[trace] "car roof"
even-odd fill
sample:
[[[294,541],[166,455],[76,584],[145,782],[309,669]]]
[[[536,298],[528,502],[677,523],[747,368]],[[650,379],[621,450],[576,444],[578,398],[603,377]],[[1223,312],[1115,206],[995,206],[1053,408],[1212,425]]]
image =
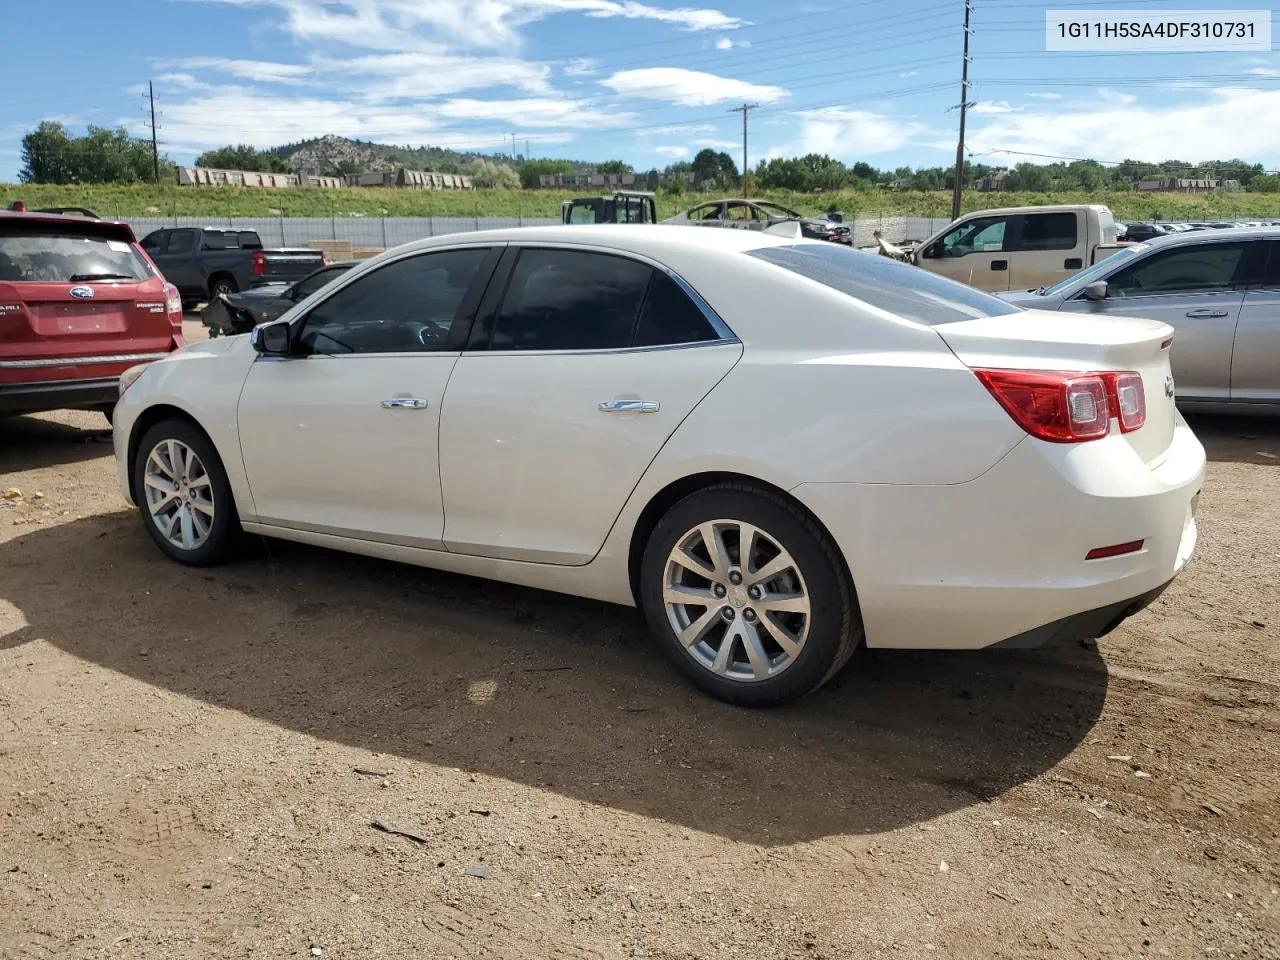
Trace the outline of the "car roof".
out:
[[[690,253],[708,251],[729,253],[744,252],[764,247],[825,242],[796,239],[756,230],[705,230],[682,225],[646,224],[579,224],[570,225],[519,227],[450,234],[415,241],[393,249],[400,253],[460,244],[505,243],[573,245],[601,247],[650,256],[662,262],[665,251],[686,252]]]
[[[1267,226],[1265,227],[1248,227],[1216,228],[1179,232],[1159,235],[1144,243],[1152,249],[1200,243],[1218,240],[1280,239],[1280,227]]]
[[[129,242],[135,242],[135,237],[129,224],[119,221],[99,219],[61,214],[0,210],[0,223],[35,223],[61,227],[65,229],[68,225],[84,227],[88,235],[99,236],[111,236]]]

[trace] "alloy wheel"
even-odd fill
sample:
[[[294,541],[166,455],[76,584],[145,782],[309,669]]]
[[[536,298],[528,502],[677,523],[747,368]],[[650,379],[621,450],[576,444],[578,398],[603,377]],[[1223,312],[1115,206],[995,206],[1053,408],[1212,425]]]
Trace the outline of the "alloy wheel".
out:
[[[212,479],[195,451],[180,440],[166,438],[155,445],[147,458],[143,481],[148,511],[152,521],[166,541],[179,549],[189,551],[197,549],[207,541],[213,528],[215,509]]]
[[[664,566],[662,599],[669,622],[682,646],[700,666],[718,676],[735,681],[758,682],[778,675],[797,662],[807,638],[811,619],[810,596],[797,562],[785,548],[764,529],[738,520],[723,519],[704,522],[686,532],[675,543]]]

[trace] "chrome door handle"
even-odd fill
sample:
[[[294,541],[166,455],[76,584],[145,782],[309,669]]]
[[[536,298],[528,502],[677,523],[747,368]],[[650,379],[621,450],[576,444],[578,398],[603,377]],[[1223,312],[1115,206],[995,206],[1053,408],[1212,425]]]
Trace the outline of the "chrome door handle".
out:
[[[396,409],[400,408],[417,410],[426,409],[428,406],[428,401],[424,399],[414,398],[393,398],[381,400],[381,406],[386,409]]]
[[[659,411],[661,405],[656,401],[632,400],[613,400],[599,403],[598,407],[599,411],[608,413],[621,412],[646,413],[655,413]]]
[[[1198,319],[1203,318],[1224,318],[1228,316],[1228,311],[1206,309],[1199,309],[1190,311],[1185,314],[1186,317]]]

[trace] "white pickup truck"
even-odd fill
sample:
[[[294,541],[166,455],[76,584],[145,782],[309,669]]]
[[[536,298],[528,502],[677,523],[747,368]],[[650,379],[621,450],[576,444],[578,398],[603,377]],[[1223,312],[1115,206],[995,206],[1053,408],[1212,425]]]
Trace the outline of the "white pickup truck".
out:
[[[916,247],[910,257],[917,266],[988,292],[1046,287],[1119,250],[1115,220],[1106,205],[1059,205],[985,210],[964,215]]]

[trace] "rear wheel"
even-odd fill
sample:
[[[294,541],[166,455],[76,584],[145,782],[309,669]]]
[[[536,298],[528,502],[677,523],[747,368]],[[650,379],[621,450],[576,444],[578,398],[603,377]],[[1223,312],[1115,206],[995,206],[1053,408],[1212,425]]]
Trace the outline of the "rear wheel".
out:
[[[175,419],[162,421],[148,429],[138,446],[133,473],[134,498],[149,534],[164,553],[178,562],[198,566],[217,564],[230,558],[239,530],[239,521],[223,464],[210,441],[190,423]]]
[[[798,505],[773,491],[745,484],[722,484],[693,494],[671,507],[650,536],[641,564],[641,603],[650,626],[677,668],[699,688],[720,699],[743,706],[769,706],[793,701],[819,688],[847,662],[863,636],[851,584],[830,537]]]
[[[211,300],[216,301],[220,296],[233,294],[237,292],[238,288],[235,282],[232,278],[225,276],[217,276],[210,281],[209,291]]]

